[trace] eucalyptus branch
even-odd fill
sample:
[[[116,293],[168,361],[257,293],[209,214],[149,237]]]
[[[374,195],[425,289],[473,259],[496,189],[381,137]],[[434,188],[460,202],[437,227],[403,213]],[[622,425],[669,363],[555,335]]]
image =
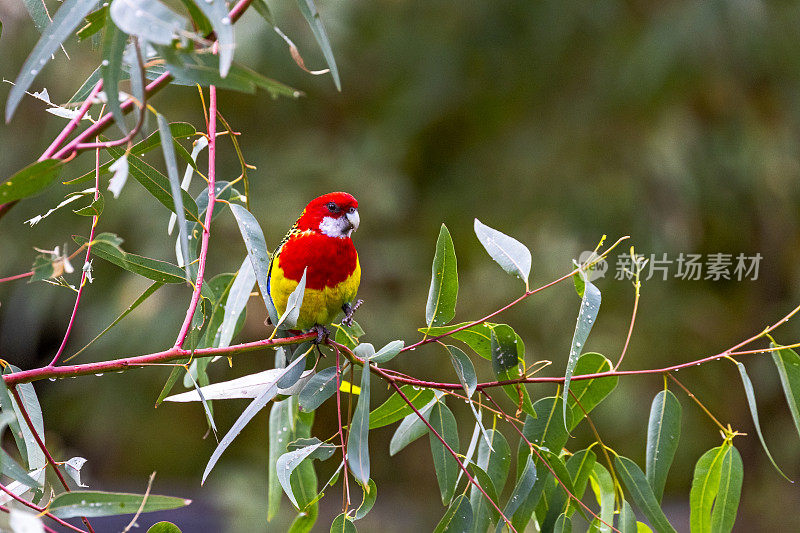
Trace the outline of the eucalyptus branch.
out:
[[[67,522],[49,512],[45,507],[41,507],[19,496],[9,489],[0,482],[0,490],[21,504],[53,520],[59,524],[73,531],[81,533],[87,533],[86,531]]]

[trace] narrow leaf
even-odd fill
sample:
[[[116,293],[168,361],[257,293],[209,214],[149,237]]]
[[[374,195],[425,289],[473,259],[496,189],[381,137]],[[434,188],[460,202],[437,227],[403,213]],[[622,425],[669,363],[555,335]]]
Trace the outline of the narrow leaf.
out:
[[[679,442],[681,417],[681,406],[674,394],[668,390],[662,390],[656,396],[651,405],[649,421],[646,454],[646,476],[656,498],[660,502],[662,498],[668,472],[673,460]]]
[[[473,522],[473,512],[469,500],[465,494],[460,494],[452,503],[434,530],[434,533],[470,533]]]
[[[474,222],[474,230],[478,239],[492,258],[507,272],[519,278],[524,281],[527,289],[529,284],[529,277],[531,269],[532,259],[530,250],[519,241],[501,232],[483,224],[476,218]]]
[[[479,355],[488,360],[492,360],[491,339],[491,330],[499,326],[504,326],[511,327],[504,324],[497,324],[485,322],[463,329],[447,336],[465,343]],[[437,337],[468,325],[468,321],[463,323],[445,326],[426,328],[419,328],[418,331],[427,335]]]
[[[459,381],[464,389],[468,398],[472,396],[477,387],[477,378],[473,364],[467,355],[456,346],[446,346],[449,353],[451,361],[458,377]]]
[[[225,0],[205,0],[196,2],[195,5],[203,12],[210,22],[218,41],[219,67],[220,77],[225,78],[228,74],[233,60],[235,43],[234,42],[234,32],[232,22],[228,15],[228,10]]]
[[[770,462],[780,475],[791,482],[791,481],[778,466],[774,460],[765,442],[760,426],[754,390],[750,379],[743,364],[738,361],[736,364],[739,371],[746,395],[749,407],[756,431],[762,446]]]
[[[290,397],[282,401],[276,401],[270,410],[268,431],[269,435],[268,484],[268,501],[267,520],[271,521],[279,511],[282,491],[282,487],[278,479],[278,473],[276,467],[277,459],[287,451],[289,442],[292,438],[292,429],[294,418],[294,399]]]
[[[612,524],[614,513],[615,496],[613,479],[603,465],[595,463],[589,479],[591,487],[600,506],[600,511],[599,516],[602,522],[596,519],[592,522],[589,532],[608,533],[612,530],[607,524]]]
[[[297,322],[302,305],[305,292],[307,271],[306,266],[298,284],[289,296],[287,300],[287,304],[286,309],[275,326],[280,329],[290,330],[296,328]]]
[[[270,260],[263,233],[255,217],[244,207],[238,204],[231,203],[230,208],[235,217],[250,258],[259,288],[270,318],[273,324],[278,324],[278,316],[269,294],[267,283],[267,276]]]
[[[503,514],[507,517],[513,516],[516,511],[532,491],[535,482],[537,478],[536,469],[531,455],[528,455],[521,475],[516,485],[512,494],[503,510]],[[500,533],[505,524],[502,521],[497,524],[496,533]]]
[[[294,506],[300,508],[291,486],[290,479],[291,474],[300,464],[305,459],[309,457],[319,448],[324,444],[321,441],[316,443],[296,450],[290,451],[280,456],[277,460],[276,465],[277,477],[282,487]]]
[[[6,108],[5,118],[7,123],[11,120],[18,105],[35,78],[54,53],[73,32],[82,21],[85,16],[94,9],[99,0],[66,0],[57,11],[52,21],[42,33],[41,37],[26,60],[9,93]]]
[[[711,519],[711,531],[718,533],[728,533],[732,531],[736,518],[741,492],[743,477],[743,466],[741,457],[737,449],[731,446],[723,458],[721,468],[719,488]]]
[[[326,368],[315,374],[307,383],[300,392],[298,399],[300,407],[307,412],[315,410],[325,401],[335,393],[337,382],[337,375],[335,366]]]
[[[568,406],[572,414],[572,420],[569,430],[574,429],[585,417],[584,412],[588,414],[606,397],[610,394],[616,386],[619,378],[615,376],[589,379],[575,380],[571,382],[571,393],[568,399]],[[611,370],[612,366],[610,361],[603,355],[593,352],[588,352],[581,355],[575,367],[573,375],[575,376],[602,373]]]
[[[430,431],[429,436],[431,453],[443,504],[447,505],[452,499],[454,493],[459,467],[455,459],[445,446],[434,433]],[[431,410],[428,421],[435,432],[441,436],[451,449],[458,452],[459,446],[459,440],[456,421],[450,409],[441,401],[437,401]]]
[[[413,410],[399,394],[395,392],[382,404],[369,414],[369,429],[373,429],[385,426],[393,423],[402,419],[410,414],[413,414]],[[429,403],[434,398],[434,394],[432,390],[415,388],[409,385],[403,385],[401,389],[413,406],[419,409]]]
[[[118,127],[122,130],[123,134],[127,134],[127,129],[119,98],[119,83],[124,72],[122,66],[125,47],[129,36],[116,26],[111,19],[111,15],[107,14],[108,18],[105,25],[105,33],[103,39],[102,61],[101,68],[103,83],[103,89],[106,95],[107,104]]]
[[[562,513],[563,514],[559,515],[555,523],[553,530],[554,533],[572,533],[572,522],[570,518],[566,514]]]
[[[564,411],[566,412],[569,395],[570,382],[575,368],[584,345],[593,326],[601,304],[601,294],[598,288],[587,279],[584,279],[585,287],[577,320],[576,328],[573,336],[566,370],[563,393],[564,407]],[[583,275],[580,271],[578,274]]]
[[[368,443],[369,423],[370,379],[370,370],[364,366],[361,377],[361,390],[348,434],[347,451],[347,459],[353,476],[363,485],[368,485],[370,474],[370,463]]]
[[[725,456],[731,447],[728,443],[710,450],[703,454],[696,463],[690,494],[690,526],[693,533],[711,533],[711,520],[712,506],[719,490],[722,465]]]
[[[300,11],[308,23],[319,45],[330,71],[337,90],[341,91],[341,84],[337,66],[335,60],[327,34],[313,0],[297,0]]]
[[[201,484],[203,483],[223,452],[235,438],[261,409],[274,398],[278,391],[277,381],[270,386],[264,389],[259,396],[252,401],[239,417],[228,432],[219,443],[212,455],[203,473]],[[285,372],[290,371],[294,366],[305,360],[305,357],[299,357],[286,367]]]
[[[676,533],[661,509],[655,496],[644,474],[636,463],[625,457],[618,456],[614,459],[618,476],[638,506],[658,533]]]
[[[179,508],[190,504],[191,500],[171,496],[153,495],[91,491],[73,491],[61,493],[48,505],[48,511],[59,518],[68,518],[80,516],[89,517],[109,516],[125,514],[133,514],[141,509],[141,512],[149,512]]]
[[[800,357],[794,350],[786,348],[781,348],[772,343],[770,348],[773,348],[772,355],[773,360],[778,370],[785,396],[797,430],[800,435]]]
[[[157,120],[160,134],[162,149],[169,180],[171,195],[175,205],[175,212],[178,220],[180,246],[187,280],[191,279],[189,250],[187,228],[182,195],[184,192],[181,188],[177,165],[169,128],[169,124],[162,114],[157,114]]]
[[[426,434],[428,432],[428,428],[422,420],[421,421],[416,413],[411,413],[404,418],[395,431],[390,442],[390,456],[393,456],[412,442]],[[425,420],[429,420],[432,407],[438,402],[435,400],[418,410]]]
[[[404,341],[400,340],[396,340],[389,343],[379,350],[370,358],[370,362],[373,363],[383,364],[389,361],[399,354],[404,346]]]
[[[33,196],[43,191],[55,182],[60,173],[62,162],[55,159],[46,159],[27,166],[0,184],[0,204],[14,201]]]
[[[215,342],[215,346],[229,346],[232,340],[235,328],[240,316],[244,312],[252,290],[256,282],[255,275],[249,257],[246,256],[231,287],[225,305],[223,320],[217,333],[218,338]]]
[[[622,533],[637,533],[637,523],[633,509],[627,501],[623,501],[622,509],[620,513],[619,526],[618,526]]]
[[[356,510],[354,517],[354,520],[358,520],[364,517],[372,508],[377,498],[377,487],[374,481],[371,478],[366,486],[362,486],[363,494],[362,502]]]
[[[451,321],[455,315],[455,311],[458,289],[458,280],[456,256],[451,236],[445,225],[442,224],[436,246],[436,250],[432,267],[432,276],[426,308],[426,322],[428,326],[441,326]]]
[[[111,234],[100,234],[93,242],[92,250],[93,254],[126,270],[161,283],[185,283],[185,272],[174,264],[125,252],[103,240],[102,237]],[[74,241],[82,246],[88,240],[80,236],[73,236]]]

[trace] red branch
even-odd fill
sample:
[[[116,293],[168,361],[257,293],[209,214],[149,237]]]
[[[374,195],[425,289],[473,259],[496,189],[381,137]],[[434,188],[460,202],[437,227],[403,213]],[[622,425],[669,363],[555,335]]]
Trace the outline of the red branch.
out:
[[[79,533],[86,533],[86,531],[75,526],[55,516],[42,507],[36,505],[22,498],[11,491],[4,485],[0,483],[0,491],[4,492],[13,499],[47,517],[52,519],[61,525]]]

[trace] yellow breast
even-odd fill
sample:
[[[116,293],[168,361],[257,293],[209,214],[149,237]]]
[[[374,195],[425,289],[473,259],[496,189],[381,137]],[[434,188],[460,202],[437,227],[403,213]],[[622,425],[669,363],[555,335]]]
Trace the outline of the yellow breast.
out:
[[[297,323],[297,329],[307,330],[318,324],[325,326],[329,325],[342,310],[343,304],[351,302],[355,299],[360,282],[361,270],[359,262],[356,258],[356,267],[352,274],[343,281],[333,286],[317,289],[306,288]],[[289,295],[297,288],[298,282],[285,277],[284,272],[280,267],[279,261],[274,261],[270,275],[270,296],[280,317],[285,312]]]

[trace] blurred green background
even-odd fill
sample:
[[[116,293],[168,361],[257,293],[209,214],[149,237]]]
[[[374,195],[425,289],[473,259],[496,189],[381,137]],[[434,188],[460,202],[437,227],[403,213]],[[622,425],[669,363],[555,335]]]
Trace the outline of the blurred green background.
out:
[[[604,233],[612,240],[628,234],[638,253],[676,259],[680,253],[762,255],[757,280],[698,281],[669,278],[645,281],[635,330],[623,369],[649,368],[682,362],[719,352],[775,322],[800,301],[800,49],[797,45],[800,2],[742,0],[644,1],[323,1],[318,2],[341,72],[343,91],[338,94],[328,76],[311,77],[297,68],[280,38],[251,12],[237,26],[236,59],[307,93],[301,100],[270,100],[267,95],[220,94],[220,110],[238,132],[246,159],[259,168],[251,174],[251,203],[273,247],[310,198],[332,190],[348,190],[359,199],[362,224],[354,238],[364,267],[358,319],[375,345],[397,338],[413,341],[423,321],[435,240],[443,221],[452,233],[461,269],[457,322],[481,317],[521,294],[522,286],[493,263],[473,236],[473,217],[524,241],[533,251],[532,287],[564,275],[582,251],[593,249]],[[59,457],[88,457],[87,475],[93,488],[143,490],[150,471],[158,471],[154,490],[193,497],[206,517],[198,526],[183,512],[185,531],[279,531],[282,523],[266,525],[266,416],[259,416],[226,452],[204,488],[199,488],[200,474],[214,447],[200,405],[152,405],[170,369],[156,367],[118,375],[39,383],[49,441]],[[735,439],[745,462],[745,481],[736,531],[798,530],[800,493],[772,469],[758,443],[735,366],[723,361],[680,372],[679,378],[724,422],[750,435]],[[389,533],[432,529],[442,513],[426,439],[421,439],[392,459],[387,456],[391,428],[372,433],[373,475],[380,489],[376,507],[359,528]],[[0,357],[27,369],[47,363],[60,343],[74,300],[71,291],[22,281],[0,285]],[[52,248],[88,231],[89,221],[63,210],[30,229],[23,222],[61,201],[68,188],[56,187],[15,207],[0,223],[0,277],[28,271],[36,253],[32,247]],[[579,302],[569,281],[541,293],[502,315],[525,339],[528,361],[552,360],[551,374],[563,374]],[[172,344],[190,296],[188,287],[166,287],[80,357],[80,362],[158,351]],[[99,229],[120,234],[128,251],[174,261],[174,240],[165,233],[169,213],[131,179],[118,201],[108,196]],[[592,416],[607,445],[643,464],[649,402],[663,385],[661,376],[626,378]],[[769,356],[742,357],[754,381],[765,437],[779,463],[792,478],[800,477],[800,444]],[[137,297],[149,283],[95,259],[95,281],[86,291],[67,353],[82,347]],[[688,492],[695,460],[721,440],[716,428],[684,394],[675,391],[683,407],[683,437],[666,489],[667,512],[680,530],[688,530]],[[64,124],[29,97],[10,124],[0,126],[0,175],[3,179],[37,158]],[[587,347],[617,361],[625,339],[634,298],[631,283],[615,280],[616,253],[605,278],[598,281],[604,303]],[[19,0],[1,3],[0,76],[13,80],[38,35]],[[47,87],[54,102],[65,102],[101,59],[73,41],[40,76],[33,88]],[[210,274],[236,270],[245,252],[232,217],[224,215],[212,228]],[[294,2],[270,2],[279,26],[296,42],[310,68],[323,68],[323,59]],[[445,353],[430,346],[395,359],[392,367],[415,376],[456,380]],[[203,123],[196,89],[171,86],[151,102],[170,119]],[[212,368],[212,379],[224,380],[272,366],[272,351],[236,357],[232,370],[222,361]],[[242,341],[265,336],[263,305],[252,299]],[[219,156],[220,179],[234,179],[240,171],[231,145],[223,139]],[[217,425],[227,429],[245,406],[243,400],[216,403]],[[316,434],[325,439],[335,430],[335,410],[327,404],[317,412]],[[326,531],[339,503],[338,487],[323,502],[317,531]],[[776,340],[787,344],[800,339],[796,321],[778,330]],[[68,178],[93,165],[87,153],[65,171]],[[458,404],[463,446],[469,437],[468,409]],[[579,429],[567,447],[578,450],[590,437]],[[555,393],[553,386],[530,386],[535,398]],[[490,364],[476,358],[479,377],[491,378]],[[10,85],[0,84],[0,101],[5,101]],[[378,387],[375,403],[388,394]],[[331,464],[319,468],[325,480]]]

